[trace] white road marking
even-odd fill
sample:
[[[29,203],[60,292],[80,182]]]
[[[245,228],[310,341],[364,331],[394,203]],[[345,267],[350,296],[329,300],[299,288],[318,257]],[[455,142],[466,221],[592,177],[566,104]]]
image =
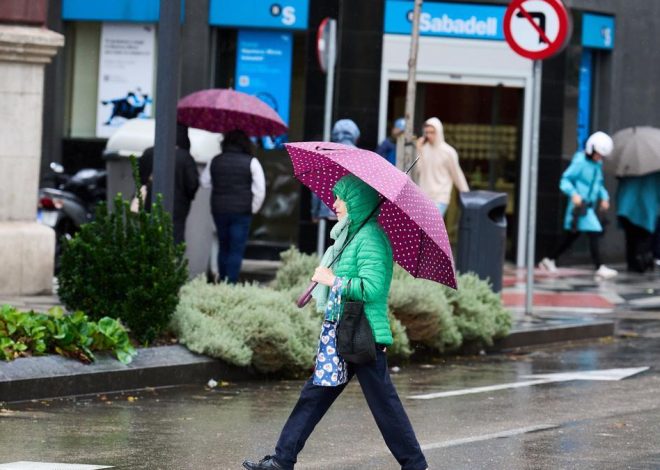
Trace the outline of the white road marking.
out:
[[[413,399],[425,400],[432,399],[466,395],[526,387],[543,384],[563,382],[579,380],[600,381],[616,381],[624,379],[648,370],[650,367],[640,367],[636,368],[627,368],[585,371],[530,375],[523,377],[531,380],[519,382],[508,383],[450,391],[409,396],[406,398]]]
[[[471,437],[421,445],[422,450],[426,451],[427,450],[445,448],[478,442],[501,438],[506,438],[524,434],[542,431],[559,428],[559,425],[545,424],[541,424],[508,430],[500,432],[481,435]]]
[[[57,463],[47,462],[21,461],[3,464],[0,464],[0,470],[95,470],[99,469],[114,468],[109,466],[78,464]]]

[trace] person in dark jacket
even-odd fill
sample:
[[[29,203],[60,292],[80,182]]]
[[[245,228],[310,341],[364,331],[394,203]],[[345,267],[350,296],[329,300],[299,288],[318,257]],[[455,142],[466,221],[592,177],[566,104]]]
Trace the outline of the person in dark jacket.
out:
[[[396,150],[397,140],[405,131],[405,118],[399,118],[394,121],[391,131],[390,136],[383,140],[374,152],[385,158],[392,164],[396,166]]]
[[[213,158],[204,171],[201,178],[202,186],[212,188],[211,199],[211,210],[217,230],[219,244],[218,263],[219,279],[231,283],[237,283],[247,242],[253,214],[257,213],[261,207],[265,198],[265,179],[263,170],[258,160],[252,156],[254,152],[252,143],[247,135],[241,130],[233,130],[226,134],[222,143],[222,153]]]
[[[185,226],[191,205],[199,186],[199,174],[196,163],[190,152],[191,145],[188,135],[188,127],[178,124],[177,127],[175,161],[175,179],[173,213],[172,215],[174,240],[177,244],[185,241]],[[145,209],[150,211],[152,196],[152,182],[154,151],[154,147],[149,147],[144,151],[142,156],[139,160],[139,169],[141,184],[147,188],[145,204]]]
[[[298,456],[312,432],[352,378],[357,377],[368,405],[385,442],[403,470],[428,470],[428,465],[411,424],[390,377],[387,362],[387,347],[394,342],[387,310],[387,302],[393,271],[393,256],[390,241],[379,223],[377,214],[371,215],[379,200],[379,195],[374,189],[353,175],[347,175],[336,183],[333,190],[336,199],[333,205],[339,221],[333,230],[334,245],[329,247],[323,259],[330,260],[345,246],[343,253],[332,269],[323,264],[315,269],[312,279],[319,283],[314,294],[318,311],[322,311],[328,303],[330,290],[341,290],[339,305],[345,301],[364,301],[364,312],[371,327],[376,347],[376,361],[361,364],[347,363],[348,382],[335,386],[314,385],[313,376],[305,384],[297,402],[282,430],[273,455],[267,456],[259,462],[245,461],[242,466],[248,470],[293,470]],[[346,423],[360,428],[364,423]],[[379,468],[373,465],[363,465],[362,468]]]

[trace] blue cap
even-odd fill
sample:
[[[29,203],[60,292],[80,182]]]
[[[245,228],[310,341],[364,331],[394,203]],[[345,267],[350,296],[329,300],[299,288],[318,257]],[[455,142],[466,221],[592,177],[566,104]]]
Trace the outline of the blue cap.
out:
[[[395,120],[394,123],[393,127],[403,131],[405,130],[405,119],[403,118],[399,118]]]

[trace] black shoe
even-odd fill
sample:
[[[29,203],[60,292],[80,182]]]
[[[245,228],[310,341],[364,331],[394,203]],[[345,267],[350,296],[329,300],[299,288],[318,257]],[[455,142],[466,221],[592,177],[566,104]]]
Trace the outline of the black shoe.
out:
[[[250,470],[284,470],[284,467],[277,463],[274,457],[267,455],[261,460],[257,463],[245,460],[242,465],[245,469]]]

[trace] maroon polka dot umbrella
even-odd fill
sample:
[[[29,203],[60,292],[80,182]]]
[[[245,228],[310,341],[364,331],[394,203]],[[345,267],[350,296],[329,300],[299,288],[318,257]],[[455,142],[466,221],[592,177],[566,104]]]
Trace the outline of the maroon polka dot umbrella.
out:
[[[243,130],[248,135],[254,137],[271,135],[272,136],[285,134],[288,129],[276,111],[259,98],[244,93],[229,89],[207,89],[190,94],[179,100],[177,108],[177,121],[188,126],[213,132],[225,133],[237,129]]]
[[[330,207],[334,201],[332,190],[337,181],[349,173],[356,176],[376,190],[384,199],[378,220],[391,242],[394,260],[413,276],[428,279],[456,289],[456,282],[452,253],[443,219],[436,206],[407,175],[373,152],[335,143],[319,142],[302,142],[285,144],[293,164],[295,176]]]

